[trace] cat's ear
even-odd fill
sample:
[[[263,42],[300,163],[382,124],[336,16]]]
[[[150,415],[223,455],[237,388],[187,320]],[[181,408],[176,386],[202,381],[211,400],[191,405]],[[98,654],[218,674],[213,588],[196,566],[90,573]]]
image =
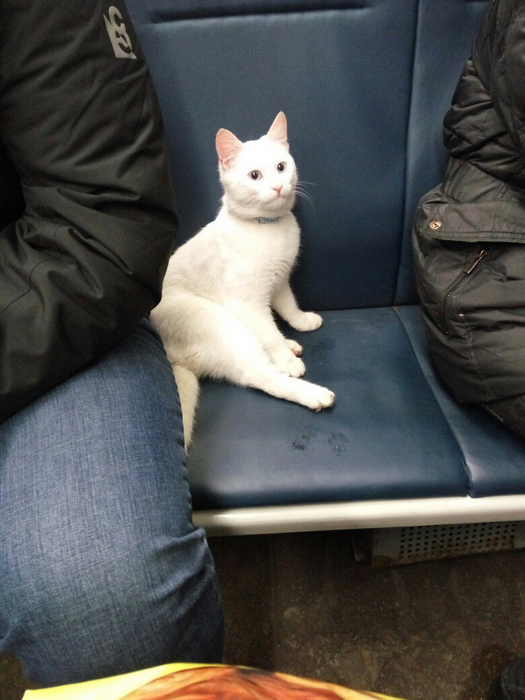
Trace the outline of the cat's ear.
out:
[[[285,114],[280,111],[269,130],[267,135],[270,140],[276,141],[284,146],[288,149],[289,147],[287,136],[287,122]]]
[[[229,167],[242,148],[242,142],[231,132],[226,129],[222,128],[217,132],[216,139],[216,148],[220,163],[225,168]]]

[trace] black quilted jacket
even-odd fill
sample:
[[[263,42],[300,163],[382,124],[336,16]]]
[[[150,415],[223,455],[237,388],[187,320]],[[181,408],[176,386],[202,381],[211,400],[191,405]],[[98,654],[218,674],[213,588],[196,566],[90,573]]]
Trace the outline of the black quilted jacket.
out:
[[[444,140],[449,153],[443,183],[422,198],[415,216],[414,245],[416,272],[427,334],[434,359],[439,371],[458,399],[467,402],[483,403],[525,394],[525,3],[521,0],[492,0],[489,4],[482,26],[453,98],[453,105],[444,120]]]

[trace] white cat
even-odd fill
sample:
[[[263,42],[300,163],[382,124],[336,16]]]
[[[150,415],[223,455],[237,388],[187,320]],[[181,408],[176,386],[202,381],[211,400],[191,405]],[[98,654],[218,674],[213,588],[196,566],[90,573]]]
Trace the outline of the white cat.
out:
[[[277,397],[293,401],[318,411],[333,404],[336,396],[327,389],[300,379],[306,367],[300,358],[302,347],[294,341],[285,339],[277,327],[272,314],[272,308],[294,328],[301,331],[311,331],[321,327],[322,319],[317,313],[300,311],[290,288],[289,278],[299,250],[299,227],[291,211],[298,188],[296,166],[288,150],[286,116],[280,112],[267,134],[258,140],[242,143],[229,130],[219,129],[216,139],[220,176],[224,190],[223,205],[216,219],[176,251],[170,260],[164,282],[162,300],[150,315],[162,338],[178,384],[182,408],[186,447],[190,444],[198,395],[198,377],[209,377],[259,389]]]

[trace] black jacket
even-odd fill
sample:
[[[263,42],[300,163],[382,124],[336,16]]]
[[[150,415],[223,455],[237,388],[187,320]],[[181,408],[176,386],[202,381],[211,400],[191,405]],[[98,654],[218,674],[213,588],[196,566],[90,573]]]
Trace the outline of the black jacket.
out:
[[[153,87],[124,3],[70,0],[66,4],[41,0],[4,0],[0,5],[0,418],[2,421],[112,347],[159,302],[162,281],[177,227],[167,170],[161,119]]]
[[[483,403],[525,394],[525,2],[521,0],[492,0],[453,98],[453,104],[444,121],[444,140],[449,153],[443,183],[423,197],[416,212],[413,238],[417,281],[428,339],[435,362],[441,374],[458,399],[467,402]]]

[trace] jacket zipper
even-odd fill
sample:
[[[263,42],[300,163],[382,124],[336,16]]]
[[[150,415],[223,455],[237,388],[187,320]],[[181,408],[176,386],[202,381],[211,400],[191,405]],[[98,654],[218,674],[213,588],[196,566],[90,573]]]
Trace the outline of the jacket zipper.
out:
[[[445,335],[449,335],[447,320],[447,310],[450,299],[468,279],[471,274],[475,271],[478,266],[487,255],[488,251],[484,249],[481,249],[472,262],[465,265],[459,275],[449,286],[444,293],[441,303],[440,315],[442,328]]]

